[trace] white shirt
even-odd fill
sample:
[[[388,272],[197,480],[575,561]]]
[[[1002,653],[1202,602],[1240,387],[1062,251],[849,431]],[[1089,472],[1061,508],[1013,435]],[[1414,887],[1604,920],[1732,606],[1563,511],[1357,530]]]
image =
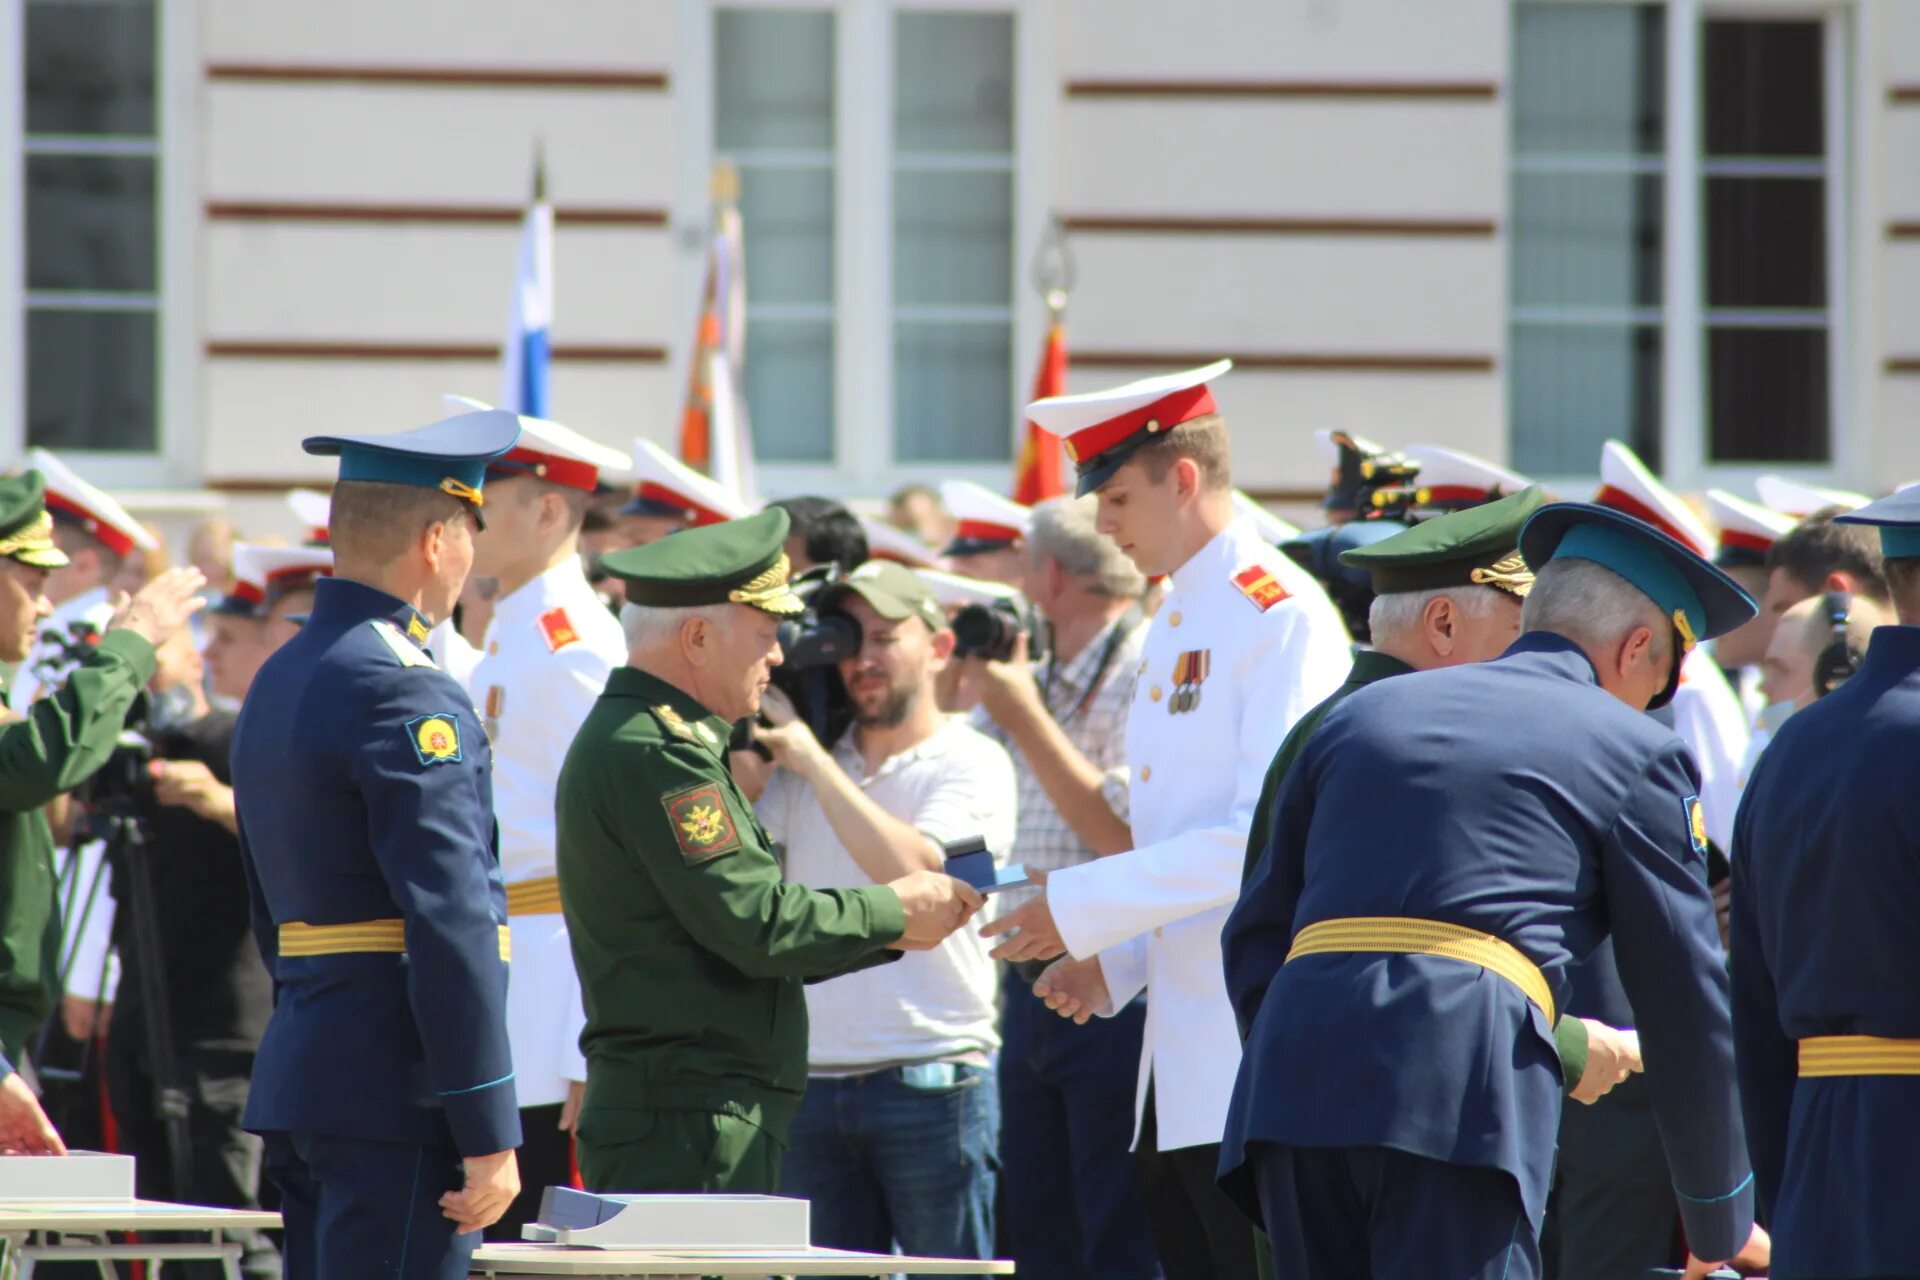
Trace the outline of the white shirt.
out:
[[[1113,1013],[1145,988],[1150,992],[1135,1115],[1153,1078],[1158,1148],[1168,1150],[1219,1142],[1240,1056],[1239,1037],[1225,989],[1218,934],[1240,888],[1248,831],[1267,768],[1294,721],[1340,686],[1351,665],[1349,638],[1336,611],[1311,576],[1237,519],[1171,575],[1169,591],[1151,625],[1126,729],[1133,850],[1054,872],[1047,890],[1056,923],[1071,955],[1100,957]]]
[[[988,943],[971,927],[958,930],[931,951],[906,953],[900,960],[807,986],[810,1072],[823,1075],[859,1074],[892,1065],[985,1056],[997,1048],[996,1005],[998,982]],[[891,757],[868,775],[851,729],[833,749],[833,758],[863,792],[889,814],[914,826],[938,846],[973,835],[984,838],[997,863],[1004,865],[1015,832],[1016,784],[1011,760],[1003,748],[955,716],[926,740]],[[816,888],[860,887],[874,883],[842,845],[810,785],[791,773],[776,769],[756,809],[774,842],[785,845],[784,869],[787,880]]]
[[[569,557],[498,601],[482,645],[464,649],[473,659],[463,680],[485,725],[493,751],[493,794],[503,875],[509,885],[555,875],[555,797],[558,773],[576,732],[600,694],[612,669],[626,660],[624,633],[588,584],[579,557]],[[510,916],[512,948],[506,1011],[518,1102],[524,1108],[564,1101],[569,1082],[585,1080],[585,1064],[578,1045],[585,1014],[563,916],[554,913]]]
[[[1692,751],[1701,775],[1701,804],[1709,838],[1723,851],[1729,848],[1742,785],[1741,767],[1748,747],[1749,720],[1725,674],[1706,649],[1697,647],[1684,657],[1680,683],[1671,702],[1674,731]]]

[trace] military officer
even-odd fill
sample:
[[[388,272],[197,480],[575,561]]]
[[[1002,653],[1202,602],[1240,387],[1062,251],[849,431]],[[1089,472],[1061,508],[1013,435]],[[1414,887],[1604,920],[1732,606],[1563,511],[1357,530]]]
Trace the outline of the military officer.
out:
[[[509,936],[492,809],[491,747],[467,693],[424,650],[430,622],[449,613],[471,565],[487,461],[511,449],[521,430],[515,414],[479,410],[394,436],[316,436],[303,442],[307,452],[341,459],[330,517],[336,574],[319,582],[309,623],[262,666],[240,713],[233,750],[233,781],[258,943],[277,990],[276,1007],[259,1049],[244,1124],[267,1139],[267,1172],[281,1190],[288,1280],[375,1275],[464,1278],[478,1231],[503,1214],[519,1190],[514,1151],[521,1139],[505,1016]]]
[[[1781,725],[1758,765],[1737,817],[1732,892],[1733,1019],[1740,1089],[1761,1203],[1769,1208],[1776,1246],[1772,1274],[1786,1278],[1920,1275],[1920,1244],[1912,1230],[1914,1155],[1920,1141],[1920,993],[1913,979],[1920,960],[1920,877],[1915,876],[1912,765],[1920,745],[1920,490],[1884,498],[1838,520],[1879,527],[1887,581],[1900,625],[1875,629],[1859,673]]]
[[[954,536],[941,552],[954,572],[979,580],[1003,582],[1017,588],[1023,587],[1028,561],[1025,541],[1032,524],[1031,509],[967,480],[947,480],[940,484],[940,499],[954,519]]]
[[[54,844],[45,806],[95,773],[113,751],[129,710],[155,669],[155,646],[171,637],[201,603],[194,595],[205,582],[196,569],[163,574],[131,600],[109,610],[98,643],[88,647],[57,688],[15,711],[0,710],[0,1053],[17,1062],[59,998],[60,929],[56,918]],[[39,624],[54,611],[46,595],[48,576],[68,565],[68,556],[56,546],[39,471],[0,478],[0,663],[21,663],[33,648]]]
[[[570,1133],[586,1076],[579,1040],[585,1015],[563,918],[555,866],[554,794],[561,761],[612,670],[626,659],[622,629],[588,582],[577,544],[586,509],[603,473],[625,473],[631,459],[559,423],[521,415],[517,447],[487,465],[487,528],[475,541],[474,575],[498,579],[501,591],[466,684],[482,715],[493,754],[493,793],[512,942],[512,979],[508,987],[507,1018],[524,1143],[519,1152],[522,1195],[490,1233],[497,1239],[520,1240],[520,1226],[536,1217],[545,1187],[572,1184]]]
[[[1200,369],[1149,379],[1100,393],[1043,400],[1029,407],[1028,417],[1063,438],[1078,470],[1078,492],[1099,497],[1098,523],[1147,575],[1169,574],[1170,588],[1151,625],[1126,729],[1133,849],[1051,873],[1044,892],[982,930],[989,937],[1019,931],[994,952],[1002,959],[1038,959],[1069,952],[1077,964],[1051,967],[1045,981],[1111,1016],[1146,988],[1148,1004],[1136,1099],[1143,1196],[1169,1280],[1192,1276],[1239,1277],[1255,1274],[1252,1233],[1214,1185],[1213,1172],[1239,1045],[1220,975],[1219,928],[1239,888],[1248,828],[1266,768],[1291,724],[1338,686],[1350,667],[1349,637],[1319,584],[1234,513],[1227,432],[1209,384],[1232,366],[1222,361]]]
[[[1753,615],[1753,601],[1710,564],[1641,521],[1595,505],[1543,506],[1524,526],[1519,549],[1538,575],[1523,611],[1524,635],[1497,661],[1405,675],[1352,695],[1323,718],[1279,792],[1272,843],[1224,930],[1227,983],[1246,1043],[1221,1162],[1223,1186],[1263,1217],[1285,1276],[1430,1275],[1451,1280],[1540,1275],[1537,1235],[1551,1174],[1562,1083],[1552,1032],[1571,960],[1589,953],[1610,930],[1652,1068],[1648,1076],[1691,1246],[1710,1261],[1734,1256],[1752,1234],[1752,1182],[1732,1091],[1726,981],[1704,869],[1706,842],[1695,771],[1684,745],[1642,710],[1671,697],[1685,652]]]
[[[780,661],[777,624],[803,607],[788,587],[787,513],[776,509],[607,555],[603,566],[624,582],[628,664],[615,670],[565,758],[558,790],[558,870],[563,906],[586,1005],[587,1091],[576,1131],[581,1170],[589,1189],[607,1192],[772,1192],[791,1122],[807,1080],[807,1028],[803,983],[896,958],[901,949],[929,949],[970,918],[982,898],[956,879],[924,869],[884,885],[817,891],[784,882],[773,849],[725,763],[732,722],[756,713],[771,667]]]

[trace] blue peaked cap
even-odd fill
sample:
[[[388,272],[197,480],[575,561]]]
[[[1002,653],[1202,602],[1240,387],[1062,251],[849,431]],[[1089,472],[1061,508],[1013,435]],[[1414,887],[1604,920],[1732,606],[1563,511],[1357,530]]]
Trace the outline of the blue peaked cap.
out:
[[[1920,557],[1920,486],[1911,486],[1851,512],[1833,517],[1836,523],[1858,524],[1877,527],[1884,558],[1905,558]]]
[[[325,435],[306,438],[301,444],[306,454],[340,457],[338,480],[393,483],[441,490],[479,507],[488,462],[513,449],[522,431],[516,413],[491,409],[464,413],[408,431],[381,435]]]

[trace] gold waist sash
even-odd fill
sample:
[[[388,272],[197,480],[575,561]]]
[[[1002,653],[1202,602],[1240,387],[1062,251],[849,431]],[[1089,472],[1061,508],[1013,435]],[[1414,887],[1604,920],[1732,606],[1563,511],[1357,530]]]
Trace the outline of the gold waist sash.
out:
[[[343,924],[315,925],[297,921],[281,924],[278,929],[278,952],[283,957],[301,957],[363,953],[405,954],[406,948],[403,919],[391,918]],[[503,925],[498,927],[499,954],[502,961],[511,961],[510,931]]]
[[[1541,970],[1515,947],[1499,938],[1460,926],[1413,918],[1391,917],[1355,917],[1323,921],[1307,926],[1296,935],[1286,960],[1317,954],[1366,953],[1426,954],[1475,964],[1515,984],[1545,1015],[1550,1026],[1557,1018],[1550,986]]]
[[[1799,1041],[1798,1074],[1802,1077],[1825,1077],[1881,1075],[1920,1075],[1920,1039],[1900,1039],[1861,1035],[1807,1037]]]

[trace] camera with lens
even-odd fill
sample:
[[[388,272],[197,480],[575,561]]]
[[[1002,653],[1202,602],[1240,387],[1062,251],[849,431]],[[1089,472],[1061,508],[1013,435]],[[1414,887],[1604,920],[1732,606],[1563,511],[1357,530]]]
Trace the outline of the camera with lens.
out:
[[[779,623],[778,640],[784,659],[771,673],[771,684],[785,695],[822,744],[832,746],[851,724],[854,712],[837,667],[841,661],[858,653],[862,642],[860,628],[850,617],[838,612],[821,612],[816,603],[823,588],[845,579],[845,574],[836,564],[813,568],[794,579],[790,587],[805,605],[804,611]],[[770,757],[765,748],[748,740],[747,747],[764,757]]]
[[[994,661],[1008,661],[1014,656],[1019,637],[1026,636],[1028,658],[1040,659],[1044,645],[1044,631],[1036,611],[1029,607],[1023,610],[1011,599],[999,599],[989,603],[968,604],[955,612],[950,624],[956,640],[953,656],[957,658],[978,657]]]
[[[130,728],[122,732],[104,764],[72,793],[92,818],[149,817],[156,805],[154,779],[150,770],[154,755],[153,743],[139,730]]]

